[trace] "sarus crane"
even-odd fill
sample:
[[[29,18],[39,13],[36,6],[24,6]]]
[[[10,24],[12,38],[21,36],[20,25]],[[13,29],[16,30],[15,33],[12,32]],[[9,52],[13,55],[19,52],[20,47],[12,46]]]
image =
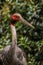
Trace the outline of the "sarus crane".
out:
[[[27,63],[26,59],[25,54],[22,49],[18,47],[17,42],[17,36],[16,32],[15,25],[14,25],[16,21],[20,21],[19,22],[29,26],[32,28],[34,28],[34,26],[32,25],[24,19],[21,15],[22,14],[16,13],[12,14],[10,17],[11,19],[10,24],[12,36],[12,44],[7,46],[3,49],[2,53],[0,53],[0,65],[27,65]]]

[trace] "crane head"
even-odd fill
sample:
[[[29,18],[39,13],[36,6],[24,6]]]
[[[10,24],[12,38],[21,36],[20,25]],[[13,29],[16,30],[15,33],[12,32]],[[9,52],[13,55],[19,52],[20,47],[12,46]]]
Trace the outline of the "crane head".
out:
[[[28,26],[29,26],[34,29],[35,27],[24,19],[21,15],[22,14],[16,13],[15,13],[11,15],[11,19],[14,21],[18,21]],[[14,23],[14,22],[13,21],[13,23]]]
[[[11,15],[11,19],[15,21],[19,21],[21,16],[20,14],[16,13]]]

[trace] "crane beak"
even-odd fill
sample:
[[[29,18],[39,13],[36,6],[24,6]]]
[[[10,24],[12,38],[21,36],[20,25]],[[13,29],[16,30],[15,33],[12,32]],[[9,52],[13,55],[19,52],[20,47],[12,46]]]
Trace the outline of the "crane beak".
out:
[[[21,21],[20,22],[34,29],[35,29],[35,27],[24,19],[25,18],[21,18]]]

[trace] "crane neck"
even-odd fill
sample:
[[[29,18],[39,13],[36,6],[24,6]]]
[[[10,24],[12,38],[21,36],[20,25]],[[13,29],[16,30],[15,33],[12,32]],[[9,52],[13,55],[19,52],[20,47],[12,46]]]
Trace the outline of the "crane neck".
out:
[[[12,45],[11,43],[12,48],[16,48],[15,47],[17,44],[17,36],[15,26],[12,24],[10,24],[12,36]]]

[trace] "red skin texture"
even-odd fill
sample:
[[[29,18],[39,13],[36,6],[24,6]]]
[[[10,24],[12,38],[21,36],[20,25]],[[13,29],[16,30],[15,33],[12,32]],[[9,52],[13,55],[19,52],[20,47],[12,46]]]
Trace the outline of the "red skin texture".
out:
[[[11,19],[15,21],[17,21],[21,18],[15,14],[13,14],[12,16],[11,14]]]
[[[12,14],[11,17],[12,20],[16,22],[17,21],[19,21],[20,17],[15,14]],[[14,24],[13,23],[9,24],[14,26]]]

